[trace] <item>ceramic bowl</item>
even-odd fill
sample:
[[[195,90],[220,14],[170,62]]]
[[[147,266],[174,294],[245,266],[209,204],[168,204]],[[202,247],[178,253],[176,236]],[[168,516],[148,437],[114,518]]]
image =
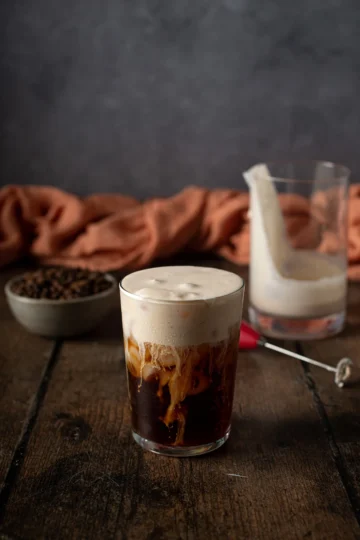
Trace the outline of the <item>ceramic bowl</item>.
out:
[[[95,328],[107,316],[113,305],[112,297],[118,289],[117,280],[109,274],[105,274],[105,278],[111,283],[111,287],[105,291],[90,296],[74,299],[60,300],[38,299],[24,297],[12,292],[11,286],[23,276],[16,276],[5,284],[5,293],[10,310],[18,322],[30,332],[47,337],[69,337],[86,333]]]

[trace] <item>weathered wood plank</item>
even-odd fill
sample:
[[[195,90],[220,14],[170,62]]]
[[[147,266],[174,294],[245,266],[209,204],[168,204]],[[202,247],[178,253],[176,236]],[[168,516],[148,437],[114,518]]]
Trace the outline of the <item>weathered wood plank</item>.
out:
[[[341,473],[358,520],[360,523],[360,285],[352,284],[349,289],[348,324],[344,332],[335,338],[318,342],[302,343],[302,349],[304,353],[320,361],[335,365],[341,358],[346,356],[352,358],[354,365],[354,373],[352,381],[346,388],[340,389],[336,387],[331,374],[312,366],[308,368],[308,380],[319,414],[322,418],[328,439],[331,446],[334,458]]]
[[[53,373],[37,423],[32,433],[22,468],[10,498],[1,532],[10,536],[25,538],[105,538],[128,539],[156,538],[163,539],[243,538],[260,539],[277,538],[348,539],[359,538],[360,530],[311,393],[301,365],[268,351],[242,352],[239,357],[232,437],[224,448],[203,458],[177,460],[145,453],[131,440],[119,312],[115,311],[111,320],[92,340],[76,340],[66,343]]]
[[[8,308],[3,291],[4,286],[7,280],[18,272],[12,268],[0,272],[0,493],[5,488],[4,483],[16,449],[21,443],[29,422],[36,407],[36,394],[42,381],[53,350],[53,343],[27,333],[13,318]]]

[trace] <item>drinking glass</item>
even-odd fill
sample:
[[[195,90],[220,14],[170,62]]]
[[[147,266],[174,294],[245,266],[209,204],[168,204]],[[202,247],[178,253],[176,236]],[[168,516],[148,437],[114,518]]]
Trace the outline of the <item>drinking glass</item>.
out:
[[[344,166],[329,162],[290,162],[261,164],[243,174],[250,188],[250,248],[250,293],[249,316],[251,323],[264,335],[287,339],[312,339],[323,338],[340,332],[345,325],[347,282],[347,201],[349,170]]]
[[[197,300],[194,294],[179,294],[176,300],[144,297],[141,292],[134,293],[128,287],[129,280],[135,273],[124,278],[120,285],[121,304],[126,363],[133,435],[136,442],[146,449],[161,454],[179,457],[204,454],[221,446],[229,437],[230,429],[244,289],[242,278],[237,278],[237,286],[230,294]],[[214,282],[231,274],[222,270],[201,268],[196,270],[210,273]],[[155,278],[157,269],[142,270],[149,276],[148,283],[160,283],[165,281],[161,273],[161,279]],[[195,276],[191,282],[179,285],[184,292],[187,286],[198,287]],[[170,267],[169,275],[177,272],[179,267]]]

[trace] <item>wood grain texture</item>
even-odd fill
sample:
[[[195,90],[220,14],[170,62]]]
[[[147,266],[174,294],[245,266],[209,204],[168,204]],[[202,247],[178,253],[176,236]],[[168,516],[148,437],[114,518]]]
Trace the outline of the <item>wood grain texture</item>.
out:
[[[21,443],[32,415],[36,407],[36,397],[53,349],[53,343],[27,333],[13,318],[8,308],[3,291],[5,282],[18,272],[14,269],[9,269],[0,273],[0,494],[3,490],[5,479],[17,448]]]
[[[344,332],[335,338],[319,342],[307,343],[302,344],[303,351],[308,355],[320,361],[334,365],[343,357],[350,357],[354,363],[353,375],[350,383],[343,389],[337,388],[333,381],[332,375],[312,366],[306,370],[309,384],[314,396],[314,401],[322,418],[333,454],[348,490],[355,513],[360,523],[360,366],[360,285],[352,284],[349,288],[348,317],[348,323]]]
[[[203,458],[173,459],[144,452],[132,442],[119,314],[118,309],[92,338],[65,342],[53,372],[42,407],[31,435],[21,470],[10,496],[5,516],[0,532],[12,538],[139,539],[169,539],[240,538],[263,539],[273,538],[318,539],[359,538],[360,532],[349,497],[334,459],[333,453],[304,371],[300,364],[264,350],[240,353],[236,385],[233,428],[229,442],[220,450]]]

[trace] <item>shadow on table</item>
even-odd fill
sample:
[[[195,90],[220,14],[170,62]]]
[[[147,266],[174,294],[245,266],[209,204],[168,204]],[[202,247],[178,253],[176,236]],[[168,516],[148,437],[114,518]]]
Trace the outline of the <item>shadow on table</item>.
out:
[[[324,451],[324,447],[328,447],[328,440],[331,434],[325,432],[322,424],[317,418],[313,419],[298,417],[287,420],[278,419],[273,421],[263,421],[256,418],[242,418],[238,415],[234,415],[231,434],[227,443],[212,455],[220,457],[226,455],[236,455],[245,460],[253,461],[267,457],[271,459],[285,452],[300,454],[308,453],[310,448],[316,454]],[[341,413],[333,421],[333,427],[341,427],[341,430],[337,429],[337,436],[343,434],[347,442],[358,442],[360,438],[360,421],[355,415],[348,413]],[[207,459],[206,455],[200,459]]]
[[[358,283],[350,283],[348,292],[347,315],[347,326],[345,331],[354,331],[354,333],[360,329],[360,287]],[[353,335],[352,333],[349,335]]]

